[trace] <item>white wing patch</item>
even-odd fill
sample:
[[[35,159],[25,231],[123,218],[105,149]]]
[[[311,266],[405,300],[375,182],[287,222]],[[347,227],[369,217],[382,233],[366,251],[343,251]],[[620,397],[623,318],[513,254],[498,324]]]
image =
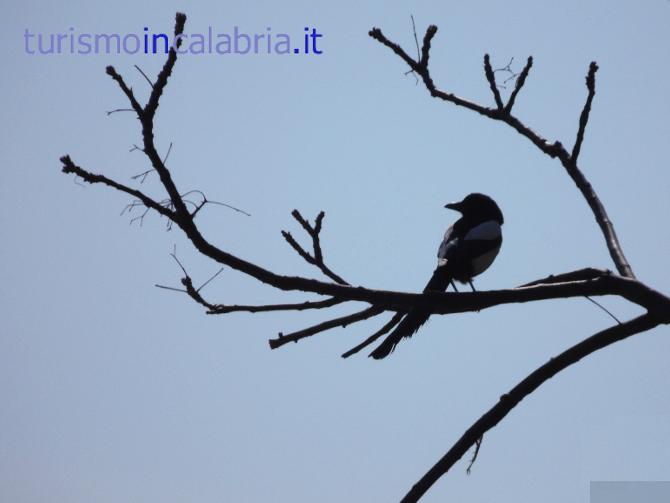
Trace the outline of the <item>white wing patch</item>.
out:
[[[464,236],[464,240],[497,240],[502,234],[500,224],[495,220],[490,220],[480,224],[473,228]]]
[[[456,240],[450,241],[450,237],[453,230],[453,226],[451,226],[446,231],[442,241],[439,246],[437,255],[439,260],[437,265],[444,265],[446,262],[445,258],[447,251],[448,247],[453,245]]]
[[[498,253],[500,248],[497,247],[492,250],[474,259],[471,263],[473,277],[478,275],[485,271],[492,264]]]

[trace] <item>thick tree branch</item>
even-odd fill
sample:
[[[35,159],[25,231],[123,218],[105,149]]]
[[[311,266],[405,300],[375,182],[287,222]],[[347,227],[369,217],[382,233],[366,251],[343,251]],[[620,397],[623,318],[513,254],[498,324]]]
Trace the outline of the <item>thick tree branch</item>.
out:
[[[379,290],[323,282],[301,277],[281,276],[215,247],[205,240],[194,225],[183,225],[183,218],[140,192],[100,175],[90,173],[75,165],[67,155],[61,159],[64,173],[73,173],[90,183],[102,183],[138,198],[146,205],[180,225],[194,245],[205,255],[220,263],[247,274],[263,282],[283,290],[298,290],[336,297],[341,301],[361,301],[385,307],[381,310],[403,311],[415,306],[428,309],[435,314],[445,314],[480,310],[504,304],[583,296],[618,295],[651,311],[670,313],[670,299],[636,280],[612,275],[601,271],[601,276],[595,276],[594,269],[589,269],[590,279],[547,284],[534,283],[530,285],[514,289],[456,293],[450,292],[432,292],[417,294]]]
[[[177,58],[176,48],[180,47],[182,43],[181,35],[183,34],[186,19],[186,15],[178,12],[175,17],[175,25],[174,34],[176,42],[176,47],[170,47],[167,60],[158,76],[156,81],[153,85],[150,97],[144,109],[144,113],[152,120],[158,107],[160,99],[170,77]]]
[[[156,152],[153,142],[153,119],[159,100],[176,60],[176,52],[172,49],[154,86],[147,106],[138,113],[142,126],[144,149],[170,197],[174,211],[142,193],[101,175],[91,173],[75,165],[67,155],[62,158],[64,172],[73,173],[90,183],[102,183],[138,198],[144,205],[157,211],[179,226],[200,252],[218,262],[249,275],[262,282],[282,290],[305,291],[349,301],[362,301],[396,312],[419,306],[438,314],[479,310],[500,304],[572,296],[617,294],[652,310],[666,306],[667,298],[638,282],[625,283],[623,278],[613,277],[519,289],[459,294],[443,293],[411,294],[374,290],[342,284],[326,283],[312,279],[277,274],[216,247],[207,241],[196,226],[166,167]],[[602,223],[605,235],[614,238],[609,241],[614,248],[619,244],[599,200],[560,143],[549,144],[511,115],[474,104],[435,89],[429,74],[427,66],[431,41],[438,28],[431,26],[426,32],[419,62],[414,62],[398,45],[388,41],[378,29],[371,30],[371,35],[389,47],[407,61],[414,70],[421,75],[432,94],[497,120],[503,120],[529,138],[545,153],[561,158],[578,185],[584,192],[589,193],[588,202],[595,206],[594,212]],[[323,259],[318,237],[322,217],[318,217],[313,227],[300,216],[293,215],[313,238],[314,255],[308,255],[316,262]],[[135,109],[134,96],[120,77],[115,78]],[[178,13],[175,34],[182,33],[185,16]],[[325,271],[333,279],[345,282],[326,267]],[[627,270],[617,261],[619,270]],[[530,60],[524,71],[530,67]],[[114,76],[115,72],[107,71]]]
[[[415,501],[473,445],[524,398],[557,373],[603,347],[661,324],[670,324],[670,298],[637,281],[623,253],[612,224],[599,198],[577,164],[595,93],[596,64],[592,63],[586,79],[588,95],[580,117],[576,140],[570,154],[559,140],[551,143],[511,114],[517,96],[524,84],[533,63],[532,56],[516,80],[514,90],[505,106],[502,101],[488,55],[484,59],[485,74],[497,106],[491,109],[436,88],[428,68],[432,40],[438,28],[431,24],[426,32],[416,61],[397,44],[387,39],[377,27],[369,35],[397,54],[423,81],[432,96],[476,112],[491,119],[503,122],[531,141],[544,154],[559,160],[586,200],[605,238],[607,246],[620,276],[596,269],[587,269],[546,277],[516,288],[490,291],[455,293],[432,292],[417,294],[379,290],[350,285],[325,265],[320,240],[323,212],[318,215],[313,226],[295,210],[292,215],[312,238],[312,253],[307,252],[288,232],[283,232],[284,238],[307,262],[317,267],[335,283],[330,283],[304,277],[281,275],[215,246],[204,237],[194,222],[194,217],[207,201],[203,193],[203,202],[198,205],[183,199],[154,143],[154,119],[177,58],[176,48],[170,48],[169,55],[155,82],[151,84],[150,97],[143,108],[133,91],[113,67],[107,67],[107,72],[118,85],[130,104],[141,123],[143,145],[141,149],[150,161],[151,169],[156,171],[169,198],[164,201],[154,200],[142,192],[103,176],[89,172],[78,166],[67,155],[61,158],[63,172],[72,173],[89,183],[101,183],[132,196],[148,209],[154,210],[182,229],[197,250],[217,262],[250,276],[263,283],[284,291],[302,291],[327,296],[325,300],[271,305],[220,305],[206,301],[195,287],[184,269],[183,285],[187,294],[214,314],[234,312],[294,311],[328,308],[347,301],[361,301],[370,305],[361,311],[335,318],[269,341],[272,349],[328,330],[361,321],[388,311],[395,313],[390,321],[376,333],[342,356],[346,357],[355,353],[392,329],[407,310],[418,307],[434,314],[470,312],[506,304],[586,296],[617,295],[644,308],[647,314],[600,332],[569,349],[536,370],[514,388],[472,426],[438,463],[414,486],[403,501]],[[178,12],[175,23],[175,37],[180,45],[186,16]],[[187,203],[196,207],[189,213]]]
[[[550,143],[511,114],[511,110],[517,95],[524,83],[532,64],[532,58],[529,58],[528,63],[517,80],[515,89],[507,105],[503,110],[483,106],[437,89],[430,74],[427,64],[431,41],[438,29],[431,24],[427,29],[422,50],[422,58],[420,62],[415,61],[397,44],[387,39],[379,28],[374,28],[369,32],[370,36],[390,49],[402,59],[420,76],[430,95],[474,111],[491,119],[506,123],[528,139],[545,154],[553,158],[558,158],[586,200],[604,236],[608,250],[620,274],[624,276],[634,277],[633,271],[622,250],[610,219],[598,196],[576,163],[576,156],[571,156],[560,141]],[[578,133],[577,150],[572,153],[578,155],[582,139],[595,89],[594,76],[598,66],[592,63],[587,80],[589,95],[580,122],[581,137]]]
[[[524,379],[505,395],[501,396],[499,402],[495,405],[470,427],[453,446],[412,488],[401,501],[405,503],[417,502],[439,478],[446,473],[478,440],[485,433],[494,427],[524,398],[556,374],[596,351],[614,343],[636,334],[647,331],[657,326],[660,322],[651,314],[647,313],[629,321],[612,327],[597,333],[565,351],[537,369]]]

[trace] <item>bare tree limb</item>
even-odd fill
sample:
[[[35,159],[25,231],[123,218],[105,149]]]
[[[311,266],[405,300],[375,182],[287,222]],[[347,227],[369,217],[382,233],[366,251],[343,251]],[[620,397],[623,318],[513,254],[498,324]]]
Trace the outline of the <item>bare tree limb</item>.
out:
[[[514,105],[516,98],[518,94],[522,88],[528,75],[533,63],[533,59],[530,55],[524,68],[521,73],[516,80],[515,87],[510,96],[508,102],[505,107],[505,113],[510,114]]]
[[[345,326],[389,311],[395,313],[390,321],[376,333],[342,356],[347,357],[363,348],[394,327],[404,312],[413,308],[420,308],[434,314],[472,312],[501,305],[562,298],[617,295],[644,308],[647,314],[597,333],[554,358],[524,379],[473,425],[434,467],[412,488],[403,501],[415,501],[473,445],[525,397],[554,375],[588,355],[608,345],[661,324],[670,324],[670,299],[636,279],[620,245],[613,226],[601,201],[577,164],[595,92],[596,63],[591,64],[586,80],[588,95],[580,117],[575,144],[570,154],[560,141],[549,142],[511,114],[517,96],[525,82],[533,63],[532,56],[518,77],[507,104],[503,105],[488,55],[484,59],[485,74],[494,95],[497,108],[490,108],[440,90],[435,86],[428,68],[432,40],[438,29],[432,24],[427,30],[415,61],[397,44],[387,39],[379,28],[373,28],[369,35],[396,53],[419,76],[432,96],[476,112],[490,119],[504,122],[530,141],[543,153],[559,160],[586,200],[603,234],[610,254],[620,275],[592,268],[546,277],[515,288],[489,291],[454,293],[429,292],[418,294],[378,290],[348,284],[325,265],[320,240],[323,212],[319,213],[313,226],[295,210],[292,214],[312,239],[312,254],[307,251],[287,232],[283,232],[284,238],[304,260],[320,269],[334,284],[303,277],[282,275],[239,257],[213,245],[203,236],[193,220],[199,211],[208,201],[204,194],[200,203],[179,192],[163,159],[158,155],[154,142],[154,119],[159,103],[177,59],[175,47],[170,49],[167,59],[152,88],[148,101],[143,107],[120,75],[110,65],[106,70],[126,96],[132,108],[141,123],[143,142],[141,150],[150,161],[151,169],[139,176],[156,171],[169,199],[156,200],[139,191],[104,176],[92,173],[78,166],[66,155],[61,158],[63,172],[73,174],[90,184],[101,183],[138,199],[129,205],[131,209],[143,205],[146,209],[140,221],[151,208],[182,229],[195,248],[207,257],[279,290],[309,292],[329,297],[320,301],[267,305],[233,305],[211,304],[199,292],[212,278],[196,289],[182,265],[184,290],[170,287],[160,287],[186,293],[213,314],[241,311],[252,312],[320,309],[351,301],[365,302],[370,306],[352,314],[331,319],[308,328],[270,340],[270,348],[275,348],[333,328]],[[178,48],[186,19],[184,14],[176,13],[175,34]]]
[[[533,286],[543,284],[561,283],[573,281],[579,281],[593,279],[604,276],[612,275],[611,271],[594,268],[585,268],[574,271],[555,275],[553,274],[543,278],[521,285],[523,287]]]
[[[338,275],[328,268],[324,261],[322,251],[320,240],[320,234],[322,227],[323,218],[325,217],[325,212],[321,211],[317,216],[313,226],[303,217],[297,209],[294,209],[291,214],[300,224],[312,240],[313,251],[312,255],[305,251],[293,237],[290,232],[286,231],[280,232],[288,243],[304,260],[320,269],[322,273],[337,283],[344,285],[348,285],[348,283]]]
[[[591,62],[589,70],[586,79],[586,83],[588,91],[588,96],[580,116],[578,131],[576,140],[571,155],[571,160],[576,163],[578,157],[580,152],[586,127],[588,121],[593,99],[595,94],[595,74],[599,68],[596,62]]]
[[[619,295],[649,310],[665,312],[670,317],[669,298],[634,279],[605,274],[588,280],[535,285],[513,289],[458,293],[446,292],[431,292],[416,294],[371,289],[331,283],[326,283],[311,279],[278,275],[215,247],[205,240],[191,221],[186,226],[182,216],[154,201],[139,191],[127,187],[101,175],[94,175],[75,165],[67,155],[60,160],[64,163],[63,172],[74,173],[89,183],[103,183],[140,199],[143,203],[181,226],[187,236],[202,253],[222,264],[250,275],[261,281],[280,289],[305,291],[339,298],[343,301],[361,301],[380,306],[387,310],[402,311],[415,306],[430,310],[434,314],[443,314],[481,310],[503,304],[582,296]]]
[[[651,314],[647,313],[622,324],[614,326],[597,333],[563,352],[537,369],[519,383],[499,400],[495,405],[470,427],[452,447],[411,489],[401,501],[405,503],[417,502],[438,479],[448,471],[478,440],[485,433],[494,427],[524,398],[556,374],[596,351],[633,335],[650,330],[659,324],[658,320]]]
[[[301,311],[311,309],[322,309],[332,307],[345,301],[343,299],[331,298],[320,301],[307,301],[299,303],[272,304],[266,305],[235,305],[213,304],[205,300],[200,293],[203,288],[219,275],[223,268],[222,268],[215,274],[196,289],[193,284],[192,279],[188,274],[173,252],[172,255],[179,265],[184,274],[181,282],[185,289],[180,289],[162,285],[155,285],[156,287],[173,291],[184,293],[191,297],[194,301],[208,309],[207,314],[225,314],[233,312],[247,312],[251,313],[285,311]]]
[[[62,170],[63,173],[73,173],[83,180],[91,184],[97,183],[101,183],[139,199],[147,208],[153,209],[162,215],[171,219],[175,218],[173,212],[154,200],[147,196],[139,190],[133,189],[117,182],[102,175],[90,173],[76,165],[71,159],[69,155],[65,155],[59,159],[63,165]]]
[[[290,342],[297,342],[302,339],[333,328],[340,327],[345,327],[353,323],[365,320],[378,315],[383,312],[383,308],[375,306],[371,306],[361,311],[327,321],[302,330],[284,335],[281,332],[277,338],[269,340],[269,344],[272,350]]]
[[[133,91],[125,83],[123,79],[115,70],[111,65],[106,68],[106,73],[111,76],[113,80],[115,80],[130,102],[132,106],[132,108],[139,116],[143,113],[143,109],[135,97]]]
[[[222,314],[241,311],[253,313],[261,312],[284,311],[300,311],[312,309],[322,309],[334,306],[344,302],[342,299],[330,298],[319,301],[307,301],[299,303],[276,304],[264,305],[230,305],[214,304],[207,314]]]
[[[523,85],[533,62],[530,57],[524,70],[517,80],[515,89],[505,109],[494,109],[483,106],[437,89],[432,79],[427,65],[431,41],[437,31],[437,26],[431,25],[427,29],[423,44],[421,61],[416,62],[397,44],[387,39],[379,28],[374,28],[369,32],[370,36],[390,49],[402,59],[420,76],[430,95],[474,111],[491,119],[504,122],[526,137],[544,153],[553,158],[558,158],[586,200],[604,236],[608,250],[620,274],[624,276],[634,277],[633,271],[622,250],[612,223],[598,196],[572,157],[559,140],[551,144],[510,113],[517,94]],[[581,113],[585,123],[581,129],[585,128],[588,115],[588,111]],[[594,89],[594,76],[586,83]],[[597,67],[592,65],[590,72],[594,74]],[[587,101],[589,111],[593,95]]]
[[[498,109],[501,110],[503,109],[503,103],[495,80],[495,76],[490,63],[490,58],[488,54],[484,54],[484,62],[485,74],[488,81],[496,103]]]

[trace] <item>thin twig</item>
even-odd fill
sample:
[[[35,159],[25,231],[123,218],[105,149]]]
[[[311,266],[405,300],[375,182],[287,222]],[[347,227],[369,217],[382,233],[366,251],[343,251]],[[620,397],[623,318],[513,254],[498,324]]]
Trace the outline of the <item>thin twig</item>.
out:
[[[466,470],[467,475],[470,475],[472,467],[477,459],[482,443],[483,439],[483,435],[478,439],[476,440],[475,445],[475,449],[472,457],[469,462],[468,466]]]
[[[198,288],[196,290],[198,293],[221,273],[224,269],[222,266],[216,273],[207,280]]]
[[[167,161],[171,152],[173,144],[174,143],[170,142],[168,149],[165,156],[164,157],[162,161],[165,165]]]
[[[149,84],[153,90],[154,84],[149,78],[141,69],[138,65],[134,65],[134,66],[138,71],[145,79]]]
[[[180,289],[168,286],[157,284],[153,285],[158,288],[173,291],[183,293],[187,293],[187,291],[183,289]]]
[[[249,217],[253,216],[248,212],[239,208],[223,202],[206,199],[204,203],[217,205],[225,207]]]
[[[416,46],[417,54],[417,60],[421,57],[419,45],[417,34],[415,22],[413,15],[412,13],[410,16],[411,18],[413,33],[414,38]]]
[[[131,108],[117,108],[119,109],[109,110],[111,111],[106,111],[106,113],[108,116],[119,112],[133,112],[135,111]]]
[[[607,314],[615,321],[619,324],[623,323],[612,313],[601,304],[590,297],[589,296],[585,296],[585,298],[594,304],[602,310]]]

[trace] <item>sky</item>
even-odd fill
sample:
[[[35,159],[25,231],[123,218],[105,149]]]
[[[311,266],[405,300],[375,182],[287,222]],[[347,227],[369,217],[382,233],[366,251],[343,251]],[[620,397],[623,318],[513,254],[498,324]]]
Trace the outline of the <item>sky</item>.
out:
[[[515,107],[516,116],[545,137],[571,146],[586,93],[584,80],[590,61],[598,61],[597,91],[581,155],[581,166],[606,206],[637,277],[664,293],[670,291],[666,262],[669,248],[670,172],[667,160],[670,2],[539,1],[410,2],[128,2],[3,2],[1,101],[0,202],[0,500],[15,502],[267,502],[397,501],[502,394],[546,360],[614,322],[585,299],[556,300],[434,318],[384,362],[339,356],[380,327],[388,315],[270,351],[267,339],[361,308],[353,304],[318,312],[210,315],[184,294],[156,288],[156,284],[178,287],[182,272],[169,254],[174,250],[198,286],[220,269],[154,213],[131,224],[136,213],[120,215],[130,198],[101,186],[82,186],[60,171],[59,157],[67,153],[84,168],[133,185],[132,176],[148,169],[147,160],[132,146],[142,142],[137,120],[129,113],[105,113],[128,105],[104,67],[113,65],[143,101],[150,88],[134,64],[154,79],[165,58],[155,54],[27,54],[24,33],[171,33],[176,10],[188,14],[186,32],[286,33],[300,41],[305,27],[318,29],[320,54],[191,54],[180,57],[161,101],[155,128],[157,148],[164,154],[178,186],[246,210],[251,217],[214,205],[201,210],[196,223],[215,245],[279,273],[324,279],[282,240],[281,229],[308,243],[290,214],[295,207],[311,219],[324,209],[323,249],[328,265],[354,286],[420,292],[431,272],[442,233],[457,217],[442,206],[477,190],[495,197],[505,215],[503,248],[494,265],[475,281],[479,289],[509,288],[551,274],[587,267],[614,268],[587,204],[561,167],[508,127],[431,98],[396,56],[366,35],[374,25],[413,54],[412,14],[420,36],[430,23],[438,26],[429,64],[437,87],[490,106],[494,103],[481,66],[486,52],[495,66],[519,70],[530,54],[535,62]],[[472,474],[466,475],[468,454],[426,494],[424,502],[588,501],[590,481],[670,481],[670,332],[663,326],[597,352],[545,383],[486,435]],[[210,302],[259,304],[307,300],[309,296],[278,292],[226,267],[202,292]],[[638,315],[640,309],[613,297],[600,301],[622,320]],[[149,175],[141,188],[157,198],[164,197],[156,176]]]

